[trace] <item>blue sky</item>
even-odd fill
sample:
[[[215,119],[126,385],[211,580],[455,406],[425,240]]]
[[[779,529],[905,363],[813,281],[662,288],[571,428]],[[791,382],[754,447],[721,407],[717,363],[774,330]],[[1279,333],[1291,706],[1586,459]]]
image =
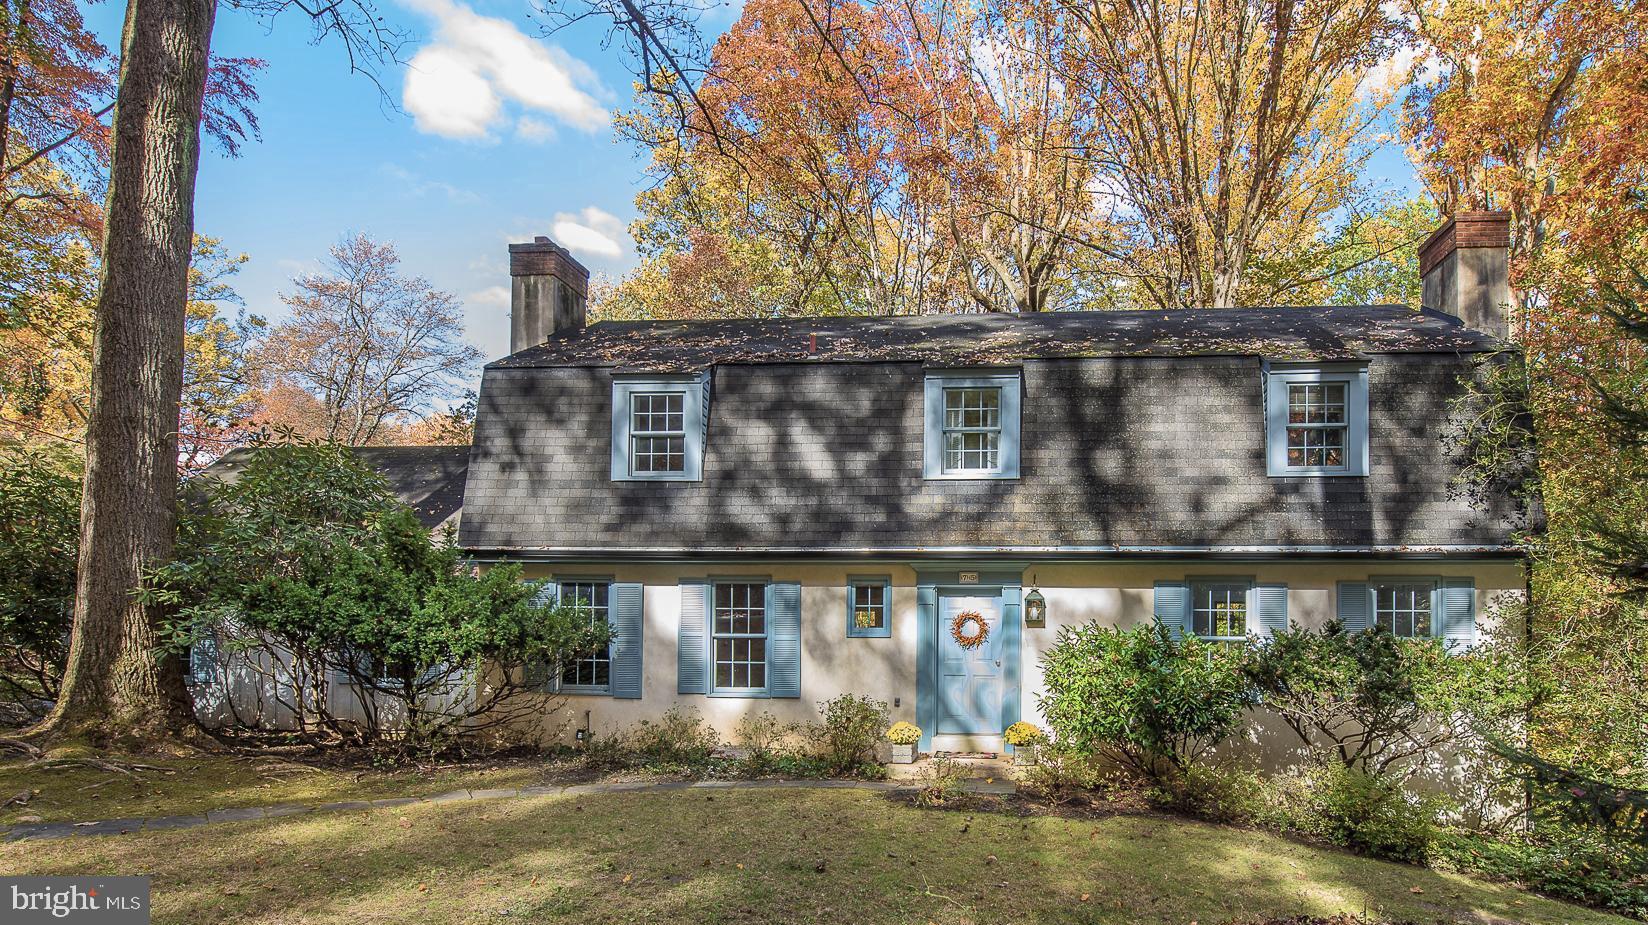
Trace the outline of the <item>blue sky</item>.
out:
[[[251,258],[234,283],[250,311],[274,320],[286,315],[279,297],[295,274],[316,269],[329,246],[355,230],[398,245],[405,268],[464,300],[468,338],[490,359],[507,353],[507,242],[547,233],[569,248],[595,273],[619,274],[636,262],[627,230],[644,161],[611,130],[611,118],[631,106],[631,79],[615,48],[602,48],[603,30],[594,23],[546,39],[521,0],[384,0],[383,15],[412,35],[399,65],[385,65],[379,76],[388,100],[368,78],[350,74],[343,50],[334,40],[311,45],[307,18],[295,14],[268,25],[224,5],[220,9],[213,50],[219,55],[258,57],[269,63],[258,82],[263,141],[246,144],[240,157],[231,160],[209,146],[202,163],[197,198],[196,228]],[[1400,149],[1382,149],[1371,166],[1375,177],[1396,188],[1412,188],[1412,171]],[[89,6],[87,16],[111,48],[117,47],[122,4],[100,3]],[[707,31],[723,30],[737,14],[729,5],[709,13]]]
[[[610,130],[611,116],[629,107],[631,80],[614,49],[601,47],[602,31],[592,27],[546,39],[526,15],[527,4],[458,0],[386,0],[383,14],[415,36],[400,56],[409,64],[386,66],[379,75],[392,107],[369,79],[349,73],[346,57],[336,41],[313,46],[304,16],[282,18],[272,28],[224,5],[220,9],[213,50],[219,55],[260,57],[269,63],[258,82],[263,141],[246,144],[239,159],[229,159],[209,145],[201,162],[195,227],[252,258],[234,282],[250,311],[276,320],[286,314],[279,298],[294,274],[317,268],[328,247],[348,232],[361,231],[398,245],[405,268],[464,299],[468,338],[491,359],[507,352],[507,242],[552,234],[596,273],[618,274],[635,263],[627,230],[644,162]],[[110,48],[117,48],[122,3],[90,5],[87,14]],[[721,27],[732,19],[730,9],[711,14]]]

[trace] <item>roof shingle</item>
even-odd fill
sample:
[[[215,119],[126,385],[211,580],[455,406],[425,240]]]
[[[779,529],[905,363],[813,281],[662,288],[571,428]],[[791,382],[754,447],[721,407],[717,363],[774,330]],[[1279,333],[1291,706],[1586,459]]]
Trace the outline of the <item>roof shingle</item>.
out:
[[[1348,360],[1372,354],[1486,352],[1504,347],[1493,336],[1468,328],[1447,314],[1388,305],[1083,312],[962,314],[879,317],[864,316],[702,321],[601,322],[579,331],[558,332],[547,341],[490,364],[491,368],[566,367],[615,367],[682,373],[727,364],[912,361],[951,366],[1004,364],[1030,359],[1250,355],[1286,360]]]

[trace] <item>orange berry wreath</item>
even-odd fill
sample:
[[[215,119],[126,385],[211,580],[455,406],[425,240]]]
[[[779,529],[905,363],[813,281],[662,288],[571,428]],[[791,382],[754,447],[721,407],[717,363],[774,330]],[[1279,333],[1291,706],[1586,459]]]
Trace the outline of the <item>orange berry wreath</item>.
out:
[[[989,627],[980,613],[973,611],[966,611],[956,615],[951,625],[951,633],[958,645],[965,649],[973,649],[982,645],[988,637]]]

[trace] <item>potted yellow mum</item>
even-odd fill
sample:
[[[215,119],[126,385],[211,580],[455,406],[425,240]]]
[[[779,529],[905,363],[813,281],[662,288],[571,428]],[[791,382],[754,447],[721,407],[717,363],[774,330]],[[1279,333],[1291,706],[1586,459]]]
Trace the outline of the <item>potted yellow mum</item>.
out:
[[[1019,721],[1008,727],[1003,734],[1004,741],[1015,749],[1015,763],[1022,765],[1034,763],[1036,750],[1049,741],[1046,733],[1039,727],[1029,722]]]
[[[909,764],[915,762],[915,748],[921,737],[923,731],[915,724],[905,721],[899,721],[891,726],[886,732],[885,737],[891,745],[891,763]]]

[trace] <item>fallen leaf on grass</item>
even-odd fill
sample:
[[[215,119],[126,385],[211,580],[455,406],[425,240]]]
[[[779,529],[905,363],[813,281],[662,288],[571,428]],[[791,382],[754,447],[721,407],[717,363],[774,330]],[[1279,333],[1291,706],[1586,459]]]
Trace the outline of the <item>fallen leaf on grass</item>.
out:
[[[1085,892],[1080,895],[1080,902],[1088,902],[1090,898],[1090,894]]]
[[[1425,892],[1422,887],[1417,886],[1413,886],[1409,888],[1409,892],[1413,894],[1422,894]]]

